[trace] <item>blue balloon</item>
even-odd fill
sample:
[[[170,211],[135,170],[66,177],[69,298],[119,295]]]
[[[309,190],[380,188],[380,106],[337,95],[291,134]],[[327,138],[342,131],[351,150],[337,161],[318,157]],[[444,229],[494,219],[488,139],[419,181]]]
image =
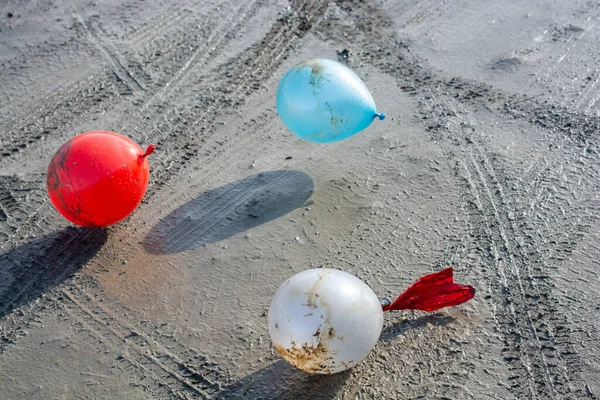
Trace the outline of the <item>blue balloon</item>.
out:
[[[375,118],[385,119],[385,114],[377,113],[374,99],[361,79],[349,68],[335,61],[327,59],[317,58],[300,64],[292,68],[284,75],[279,84],[277,92],[276,103],[278,114],[287,128],[302,139],[318,143],[331,143],[345,139],[361,131],[370,125]]]

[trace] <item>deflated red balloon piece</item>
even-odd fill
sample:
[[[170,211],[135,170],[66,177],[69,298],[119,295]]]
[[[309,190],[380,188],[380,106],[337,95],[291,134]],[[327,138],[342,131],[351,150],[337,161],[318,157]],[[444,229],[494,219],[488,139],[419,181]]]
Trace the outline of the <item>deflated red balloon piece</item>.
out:
[[[386,298],[381,301],[368,285],[353,275],[339,270],[318,268],[304,271],[295,275],[282,284],[273,297],[267,318],[270,336],[275,348],[287,362],[309,373],[328,374],[338,373],[352,367],[367,357],[380,338],[384,322],[383,311],[413,309],[433,311],[444,307],[458,305],[473,298],[475,291],[473,287],[454,283],[452,267],[424,277],[409,287],[407,291],[392,303]]]
[[[445,307],[458,305],[470,300],[474,297],[475,290],[472,286],[454,283],[453,278],[453,268],[449,267],[441,271],[422,277],[414,283],[401,295],[393,302],[387,306],[383,306],[383,311],[400,310],[412,309],[413,310],[434,311]]]
[[[134,142],[126,137],[113,132],[93,131],[76,136],[63,144],[53,157],[48,167],[47,190],[51,201],[56,209],[67,219],[75,224],[87,227],[102,227],[114,224],[122,220],[132,213],[140,203],[147,189],[149,178],[149,164],[147,158],[156,148],[152,143],[145,152]]]

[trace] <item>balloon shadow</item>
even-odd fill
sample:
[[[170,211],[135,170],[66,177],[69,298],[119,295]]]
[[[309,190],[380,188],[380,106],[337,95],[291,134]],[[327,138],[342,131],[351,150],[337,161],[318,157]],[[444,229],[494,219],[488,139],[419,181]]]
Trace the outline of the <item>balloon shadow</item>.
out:
[[[280,360],[223,388],[215,398],[220,400],[237,399],[330,399],[335,398],[351,374],[352,369],[331,375],[314,375],[306,373],[292,366],[283,360]],[[426,315],[416,319],[405,319],[399,323],[388,326],[383,331],[379,341],[387,342],[409,330],[423,327],[429,324],[440,326],[445,326],[455,321],[454,317],[439,315]]]
[[[313,191],[313,181],[307,174],[292,170],[280,170],[263,172],[209,191],[176,209],[154,226],[143,241],[145,250],[153,254],[170,254],[192,250],[202,245],[220,241],[286,214],[305,205]]]
[[[331,375],[312,375],[304,372],[292,366],[283,360],[280,360],[222,389],[215,398],[220,400],[237,399],[251,400],[257,399],[331,399],[335,397],[350,375],[350,370]]]
[[[0,255],[0,319],[6,315],[15,308],[34,300],[50,289],[62,282],[88,262],[97,252],[107,240],[108,235],[106,229],[95,229],[70,227],[17,247],[5,253]]]
[[[407,330],[421,328],[427,325],[444,326],[448,325],[457,319],[454,317],[436,314],[431,315],[427,315],[414,319],[405,319],[398,323],[393,324],[384,328],[379,340],[383,342],[386,342],[391,340],[398,336],[403,335]]]

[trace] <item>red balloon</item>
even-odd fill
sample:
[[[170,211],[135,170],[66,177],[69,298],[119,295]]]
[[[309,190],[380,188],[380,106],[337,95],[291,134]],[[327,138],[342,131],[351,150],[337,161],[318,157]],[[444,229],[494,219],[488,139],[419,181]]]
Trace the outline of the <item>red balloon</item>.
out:
[[[53,157],[48,168],[47,183],[47,190],[54,207],[67,219],[75,224],[87,227],[104,227],[121,221],[133,212],[141,201],[146,191],[149,179],[149,165],[147,157],[156,147],[151,144],[145,152],[134,142],[124,136],[112,132],[100,131],[91,131],[77,136],[64,143]]]

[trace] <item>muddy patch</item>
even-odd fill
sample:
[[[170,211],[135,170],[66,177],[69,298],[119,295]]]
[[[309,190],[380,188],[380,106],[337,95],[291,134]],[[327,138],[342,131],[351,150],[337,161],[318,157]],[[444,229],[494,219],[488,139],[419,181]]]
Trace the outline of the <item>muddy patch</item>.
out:
[[[320,339],[317,346],[305,344],[298,345],[293,341],[288,349],[280,345],[275,345],[276,349],[285,360],[296,367],[310,373],[327,374],[333,373],[334,366],[335,362],[332,358],[338,353],[332,351],[327,348],[323,340]]]

